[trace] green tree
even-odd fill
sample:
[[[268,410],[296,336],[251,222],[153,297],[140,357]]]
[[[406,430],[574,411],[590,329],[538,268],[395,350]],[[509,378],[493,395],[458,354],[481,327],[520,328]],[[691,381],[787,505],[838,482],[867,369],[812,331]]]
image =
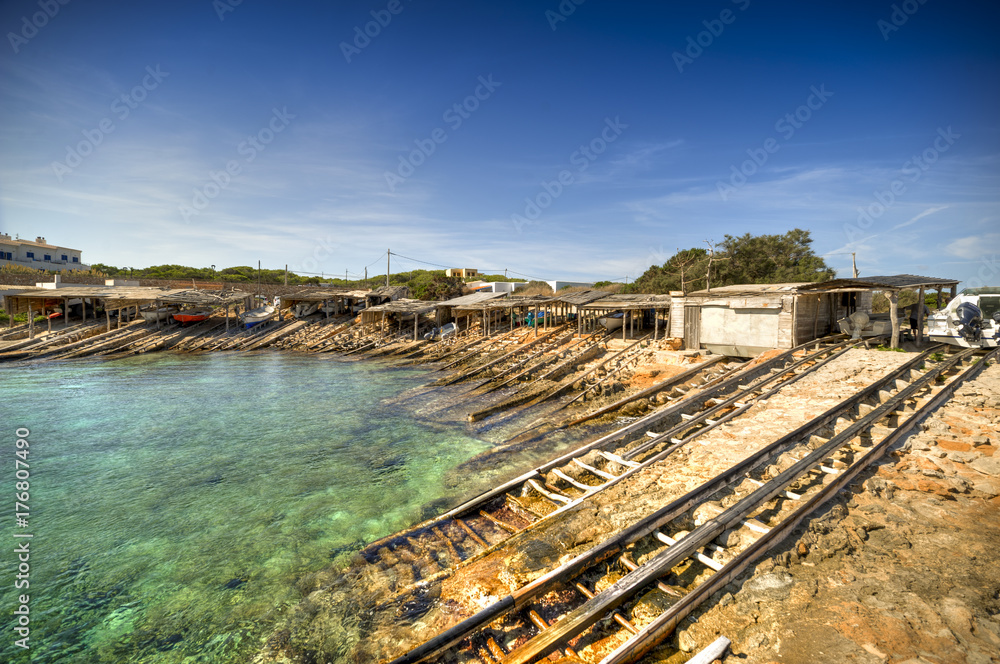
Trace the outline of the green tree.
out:
[[[628,288],[628,292],[653,293],[666,293],[670,291],[689,292],[706,288],[706,280],[711,265],[711,288],[736,284],[805,282],[824,281],[835,277],[835,271],[827,266],[821,257],[815,255],[811,247],[812,240],[809,231],[794,229],[782,235],[745,235],[737,237],[726,235],[724,240],[716,246],[709,244],[709,249],[697,247],[678,251],[661,266],[652,266]]]
[[[827,266],[821,257],[815,255],[811,247],[812,240],[809,231],[794,228],[783,235],[765,235],[755,236],[748,234],[738,237],[727,235],[718,247],[721,251],[720,258],[726,258],[712,267],[718,278],[713,277],[712,286],[719,285],[764,283],[813,282],[830,280],[835,276],[835,271]]]

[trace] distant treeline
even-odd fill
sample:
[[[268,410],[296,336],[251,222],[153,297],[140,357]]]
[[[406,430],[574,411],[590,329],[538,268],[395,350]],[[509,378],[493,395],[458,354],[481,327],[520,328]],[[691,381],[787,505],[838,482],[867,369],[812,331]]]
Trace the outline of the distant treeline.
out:
[[[161,265],[144,268],[117,267],[98,263],[91,266],[92,271],[99,272],[114,278],[137,279],[190,280],[251,285],[259,283],[271,285],[284,284],[286,276],[285,270],[260,269],[250,266],[238,266],[221,269],[201,268],[177,265]],[[463,279],[456,277],[447,278],[445,270],[418,270],[394,273],[389,278],[390,285],[401,285],[409,287],[412,298],[431,300],[445,299],[461,295],[465,288]],[[305,276],[287,272],[288,285],[316,286],[327,284],[336,287],[365,288],[376,288],[386,283],[385,275],[373,275],[366,279],[347,280],[330,276],[320,277],[315,275]],[[525,281],[517,278],[508,278],[503,275],[482,275],[476,278],[485,281]]]

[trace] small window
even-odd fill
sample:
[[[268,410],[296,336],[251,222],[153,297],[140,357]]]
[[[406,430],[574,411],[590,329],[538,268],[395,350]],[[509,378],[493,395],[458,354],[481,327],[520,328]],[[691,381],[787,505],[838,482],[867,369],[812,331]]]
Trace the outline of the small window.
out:
[[[27,252],[26,255],[27,258],[34,259],[34,252]]]
[[[68,256],[66,255],[62,255],[61,258],[62,261],[66,261],[68,260]]]
[[[44,260],[47,261],[51,261],[51,255],[47,254],[44,255]]]
[[[79,262],[79,258],[77,257],[73,257],[72,261],[73,263],[77,263]]]

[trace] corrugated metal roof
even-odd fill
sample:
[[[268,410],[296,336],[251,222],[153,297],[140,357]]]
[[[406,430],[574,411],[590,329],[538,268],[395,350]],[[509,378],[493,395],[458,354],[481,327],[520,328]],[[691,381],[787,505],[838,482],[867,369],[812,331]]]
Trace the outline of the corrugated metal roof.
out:
[[[925,287],[936,288],[957,285],[960,280],[938,278],[905,274],[898,275],[863,277],[851,279],[835,279],[829,281],[805,284],[801,290],[846,289],[852,288],[865,289],[901,289]]]

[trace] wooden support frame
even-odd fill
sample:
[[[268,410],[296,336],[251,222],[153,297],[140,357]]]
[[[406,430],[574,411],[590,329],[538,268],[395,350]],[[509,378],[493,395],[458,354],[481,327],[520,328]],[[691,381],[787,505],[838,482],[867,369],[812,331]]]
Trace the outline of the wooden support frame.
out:
[[[898,291],[890,291],[887,296],[890,304],[890,313],[891,337],[890,348],[895,349],[899,348],[900,329],[898,311]]]

